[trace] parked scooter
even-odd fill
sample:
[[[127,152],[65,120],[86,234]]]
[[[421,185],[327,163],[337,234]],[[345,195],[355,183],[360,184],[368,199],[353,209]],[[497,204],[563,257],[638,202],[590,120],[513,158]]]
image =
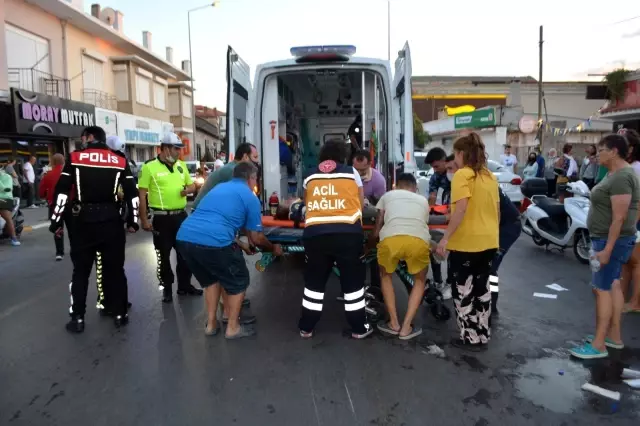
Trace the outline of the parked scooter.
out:
[[[24,228],[24,217],[20,209],[20,198],[14,198],[14,207],[12,211],[12,217],[17,237],[19,238]],[[9,239],[10,237],[5,229],[6,221],[0,216],[0,240]]]
[[[534,243],[539,246],[544,246],[548,249],[550,245],[557,246],[562,250],[572,244],[575,256],[582,264],[588,264],[590,259],[589,251],[591,247],[591,242],[586,223],[590,205],[590,190],[583,181],[567,183],[567,191],[574,195],[567,198],[562,203],[555,199],[546,196],[548,186],[546,180],[538,178],[533,178],[525,181],[521,186],[522,193],[532,201],[522,216],[523,226],[523,231],[532,237]]]

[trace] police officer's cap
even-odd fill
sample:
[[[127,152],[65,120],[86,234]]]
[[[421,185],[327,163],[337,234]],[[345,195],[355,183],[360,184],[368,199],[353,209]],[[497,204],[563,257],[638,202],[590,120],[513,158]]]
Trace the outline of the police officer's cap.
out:
[[[117,136],[114,135],[112,136],[107,137],[106,142],[107,146],[114,151],[117,151],[124,152],[125,147],[125,143]]]
[[[161,145],[169,145],[173,146],[177,148],[182,148],[185,146],[184,145],[179,137],[175,133],[171,132],[164,134],[161,140]]]

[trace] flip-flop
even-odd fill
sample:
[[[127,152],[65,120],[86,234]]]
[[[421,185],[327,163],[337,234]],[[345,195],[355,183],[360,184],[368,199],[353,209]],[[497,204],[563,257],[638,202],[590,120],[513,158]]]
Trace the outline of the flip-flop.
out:
[[[400,340],[410,340],[422,334],[422,330],[420,327],[416,327],[412,326],[412,328],[411,333],[405,336],[402,336],[398,334]]]
[[[205,323],[205,329],[204,331],[206,336],[215,336],[219,333],[220,329],[220,327],[219,323],[216,323],[216,328],[212,330],[208,330],[207,327],[207,323]]]
[[[606,346],[613,349],[617,349],[620,350],[625,348],[624,344],[615,343],[615,342],[608,338],[606,338],[605,341],[605,346]],[[587,335],[584,340],[588,343],[592,343],[594,339],[594,335]]]
[[[240,325],[240,329],[239,332],[231,336],[225,335],[225,339],[230,340],[234,340],[252,336],[256,335],[256,332],[254,328],[247,327],[244,325]]]
[[[627,306],[625,306],[623,310],[624,313],[639,314],[640,314],[640,309],[634,309]]]
[[[391,327],[387,321],[382,321],[377,324],[377,328],[382,332],[391,335],[396,336],[400,333],[398,329],[397,331],[392,328]]]

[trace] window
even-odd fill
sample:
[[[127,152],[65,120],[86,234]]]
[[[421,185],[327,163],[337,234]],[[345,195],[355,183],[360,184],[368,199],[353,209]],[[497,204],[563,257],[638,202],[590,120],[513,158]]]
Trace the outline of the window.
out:
[[[7,50],[6,55],[8,62],[8,68],[23,68],[28,69],[33,68],[41,72],[50,73],[49,41],[34,34],[22,30],[7,23],[5,23],[6,46]]]
[[[143,76],[136,74],[136,102],[143,105],[151,105],[150,97],[151,83],[149,79]]]
[[[154,92],[154,108],[161,110],[166,110],[166,88],[164,85],[153,82]]]
[[[148,149],[146,148],[136,148],[137,160],[139,162],[143,162],[148,160],[149,158],[148,153]]]
[[[126,71],[118,71],[114,73],[114,82],[116,99],[119,101],[129,101],[129,92],[128,88],[129,86],[128,75]]]
[[[192,114],[192,106],[191,97],[188,97],[183,95],[182,100],[182,113],[185,118],[191,118]]]
[[[169,111],[170,115],[175,116],[176,116],[180,115],[179,102],[179,96],[178,92],[169,92]]]
[[[103,91],[103,63],[87,55],[82,55],[83,75],[84,91],[94,91]]]

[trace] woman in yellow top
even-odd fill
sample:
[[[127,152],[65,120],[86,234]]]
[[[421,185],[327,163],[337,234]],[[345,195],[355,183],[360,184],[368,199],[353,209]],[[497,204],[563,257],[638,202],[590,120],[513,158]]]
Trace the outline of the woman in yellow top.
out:
[[[491,294],[488,281],[494,256],[499,246],[499,192],[496,177],[488,170],[484,143],[478,134],[470,133],[457,139],[453,146],[456,164],[461,168],[454,174],[451,185],[451,218],[447,229],[436,250],[442,257],[449,250],[449,266],[452,277],[452,293],[461,337],[452,341],[455,346],[471,349],[483,349],[490,339]]]

